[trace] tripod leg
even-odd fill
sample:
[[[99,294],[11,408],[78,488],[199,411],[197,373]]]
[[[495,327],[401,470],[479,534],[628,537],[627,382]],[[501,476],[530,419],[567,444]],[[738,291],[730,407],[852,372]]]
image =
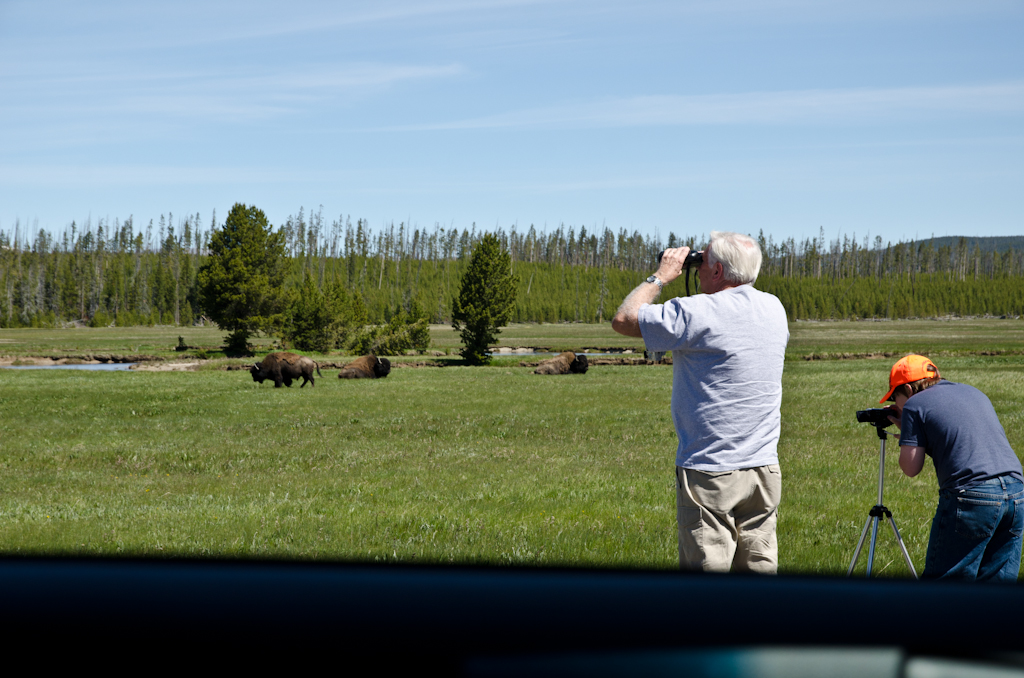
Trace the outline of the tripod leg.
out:
[[[870,577],[871,575],[877,539],[877,534],[879,523],[879,516],[875,515],[872,519],[873,524],[872,527],[872,532],[869,547],[869,552],[866,572],[866,576]]]
[[[850,565],[847,575],[848,577],[852,575],[855,566],[860,554],[870,525],[873,518],[870,515],[866,521],[852,559]]]
[[[895,522],[895,521],[891,514],[888,517],[891,526],[906,563],[910,571],[915,579],[919,579],[912,562]]]

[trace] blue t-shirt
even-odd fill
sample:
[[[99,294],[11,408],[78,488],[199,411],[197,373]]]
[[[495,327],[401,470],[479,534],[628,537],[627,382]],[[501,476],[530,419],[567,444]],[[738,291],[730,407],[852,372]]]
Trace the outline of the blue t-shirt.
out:
[[[715,472],[758,467],[778,463],[777,449],[781,425],[780,410],[785,349],[789,336],[787,317],[781,302],[774,296],[745,284],[713,293],[669,300],[664,304],[642,305],[638,314],[639,325],[648,351],[673,351],[672,414],[679,440],[675,464],[684,468]]]
[[[943,380],[933,386],[917,393],[907,400],[902,412],[901,422],[900,445],[923,447],[926,453],[933,459],[940,490],[963,490],[993,477],[1008,474],[1024,480],[1021,463],[1012,449],[991,403],[986,395],[972,386]]]

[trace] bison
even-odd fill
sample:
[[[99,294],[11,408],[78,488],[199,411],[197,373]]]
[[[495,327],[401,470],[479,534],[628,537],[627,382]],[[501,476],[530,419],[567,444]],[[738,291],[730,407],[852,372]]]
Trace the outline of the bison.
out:
[[[548,374],[555,375],[560,374],[575,373],[582,374],[586,372],[588,368],[588,360],[586,356],[582,354],[578,355],[570,351],[566,351],[551,359],[542,361],[534,372],[536,374]]]
[[[256,363],[249,369],[254,381],[260,383],[268,379],[273,381],[276,389],[283,385],[290,387],[293,381],[301,377],[303,381],[300,388],[305,386],[308,381],[311,387],[315,386],[313,374],[315,369],[318,375],[322,376],[317,363],[308,357],[286,352],[269,353],[261,363]]]
[[[382,358],[372,355],[365,355],[346,365],[339,371],[338,378],[342,379],[379,378],[387,377],[391,369],[390,361],[386,358]]]

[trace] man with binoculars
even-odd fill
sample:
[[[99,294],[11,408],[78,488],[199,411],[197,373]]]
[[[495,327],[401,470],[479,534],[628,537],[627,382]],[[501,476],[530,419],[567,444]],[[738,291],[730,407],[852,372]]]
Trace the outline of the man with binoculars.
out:
[[[755,240],[741,234],[715,231],[703,253],[693,253],[686,247],[665,250],[656,273],[629,294],[611,323],[620,334],[643,338],[648,351],[673,351],[672,415],[679,440],[676,456],[677,509],[681,568],[709,571],[739,571],[775,574],[778,564],[776,517],[781,494],[781,478],[777,450],[780,431],[781,377],[789,334],[786,312],[777,298],[753,288],[763,256]],[[702,294],[654,304],[663,286],[677,278],[687,266],[696,264]]]

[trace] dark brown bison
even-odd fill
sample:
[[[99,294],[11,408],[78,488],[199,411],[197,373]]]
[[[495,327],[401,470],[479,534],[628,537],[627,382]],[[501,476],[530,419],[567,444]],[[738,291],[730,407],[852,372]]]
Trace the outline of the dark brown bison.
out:
[[[586,372],[588,368],[588,360],[586,356],[582,354],[578,355],[570,351],[566,351],[551,359],[540,362],[534,374],[553,374],[551,375],[574,373],[582,374]]]
[[[261,363],[256,363],[249,369],[254,381],[261,383],[265,380],[273,380],[276,389],[283,384],[290,387],[293,381],[301,377],[303,381],[300,388],[305,386],[308,381],[311,387],[315,386],[313,374],[314,369],[318,375],[322,376],[317,363],[308,357],[286,352],[269,353]]]
[[[373,355],[365,355],[346,365],[339,371],[338,378],[342,379],[379,378],[387,377],[391,369],[390,361],[386,358],[380,358]]]

